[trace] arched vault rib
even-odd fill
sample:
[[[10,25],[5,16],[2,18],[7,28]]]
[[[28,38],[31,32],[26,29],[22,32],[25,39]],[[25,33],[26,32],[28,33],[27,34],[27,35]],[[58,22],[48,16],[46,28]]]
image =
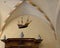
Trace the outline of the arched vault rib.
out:
[[[51,29],[55,32],[54,33],[55,39],[57,39],[54,26],[53,25],[50,19],[42,9],[32,2],[30,1],[28,1],[32,6],[36,7],[37,10],[44,14],[45,18],[49,21]],[[6,23],[2,29],[2,31],[3,31],[7,25],[9,23]],[[14,9],[11,13],[12,15],[12,12],[16,11]],[[24,3],[25,0],[21,3],[21,4]],[[3,32],[0,34],[2,35],[3,33]],[[10,18],[9,16],[8,19]],[[19,3],[19,5],[17,7],[20,5]]]
[[[2,30],[1,34],[0,35],[0,39],[3,33],[3,29],[4,30],[8,23],[5,22],[5,23],[1,30]],[[14,7],[17,7],[23,3],[25,1],[21,1]],[[13,11],[14,12],[16,8],[11,12],[10,13],[11,15]],[[5,20],[6,22],[10,17],[10,16]]]
[[[51,28],[54,32],[55,39],[57,39],[56,33],[55,33],[55,29],[50,19],[44,11],[39,7],[35,4],[33,2],[29,1],[30,4],[35,7],[42,13],[44,14],[45,18],[49,21],[50,25]]]

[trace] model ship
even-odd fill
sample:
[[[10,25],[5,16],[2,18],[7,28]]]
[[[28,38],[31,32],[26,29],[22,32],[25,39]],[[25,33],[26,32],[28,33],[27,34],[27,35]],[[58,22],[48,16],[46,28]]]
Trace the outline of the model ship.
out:
[[[25,24],[23,24],[23,17],[21,17],[21,24],[18,23],[18,28],[21,29],[19,28],[24,28],[29,27],[27,26],[31,23],[31,19],[30,22],[28,17],[27,20]]]

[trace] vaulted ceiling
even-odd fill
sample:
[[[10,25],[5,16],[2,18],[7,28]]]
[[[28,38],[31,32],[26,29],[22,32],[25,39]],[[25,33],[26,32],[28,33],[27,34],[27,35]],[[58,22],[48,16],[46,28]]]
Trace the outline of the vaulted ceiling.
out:
[[[45,14],[44,15],[46,14],[49,19],[47,20],[50,20],[54,27],[55,29],[56,27],[57,15],[58,15],[59,5],[60,1],[58,0],[28,0],[26,1],[30,1],[42,10],[43,10]],[[23,0],[0,0],[0,12],[2,27],[4,25],[6,20],[7,20],[10,15],[11,17],[11,12],[17,8],[16,6],[20,4]],[[42,16],[40,17],[48,23],[48,21]]]

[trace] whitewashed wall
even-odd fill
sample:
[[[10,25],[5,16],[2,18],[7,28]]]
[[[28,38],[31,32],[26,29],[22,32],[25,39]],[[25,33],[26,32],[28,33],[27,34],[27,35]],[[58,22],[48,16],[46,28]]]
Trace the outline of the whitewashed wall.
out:
[[[37,0],[39,1],[35,0],[31,0],[32,2],[36,4],[42,9],[43,9],[48,16],[51,20],[54,26],[55,28],[56,26],[56,20],[57,16],[55,16],[56,12],[56,11],[58,0]],[[0,0],[0,9],[1,11],[0,12],[2,16],[2,22],[3,22],[6,20],[9,15],[9,14],[15,7],[14,6],[21,0]],[[6,2],[5,3],[5,1],[6,1]],[[3,20],[3,18],[4,18],[4,19]],[[3,23],[3,24],[4,24],[5,23]]]
[[[40,7],[42,8],[40,9],[43,9],[51,20],[54,25],[55,28],[56,25],[56,20],[57,16],[55,16],[56,6],[58,1],[56,0],[37,0],[39,1],[35,0],[33,0],[31,1],[35,3]],[[2,2],[5,0],[0,0],[0,6],[1,4],[0,9],[2,11],[0,11],[2,18],[1,16],[2,20],[2,24],[4,24],[4,22],[7,18],[8,17],[10,12],[14,9],[14,6],[20,1],[18,0],[7,0],[7,2],[6,3]],[[46,20],[43,18],[42,16],[43,20]],[[49,29],[48,33],[50,31]],[[29,11],[29,10],[28,9],[28,11]],[[34,9],[34,11],[35,11],[35,10]],[[48,24],[48,26],[49,26],[49,25]],[[48,45],[47,44],[47,46],[48,46]]]
[[[32,21],[27,28],[23,29],[18,29],[18,25],[17,27],[18,20],[22,20],[21,19],[20,17],[16,18],[13,20],[8,24],[3,32],[4,32],[1,38],[2,39],[3,39],[5,34],[7,38],[20,38],[20,34],[23,30],[24,36],[24,38],[36,38],[37,39],[39,33],[40,35],[43,40],[40,46],[40,48],[57,48],[55,47],[59,44],[56,44],[56,39],[55,41],[54,35],[52,30],[49,26],[49,25],[44,22],[39,18],[34,16],[30,16],[30,18]],[[24,21],[25,23],[26,19],[27,16],[24,17]],[[4,46],[1,42],[1,47],[3,45]]]
[[[59,1],[57,0],[37,0],[39,1],[35,0],[36,1],[32,0],[32,2],[33,2],[38,6],[45,12],[52,22],[55,28],[56,28],[56,22],[57,18],[56,13],[57,5]]]

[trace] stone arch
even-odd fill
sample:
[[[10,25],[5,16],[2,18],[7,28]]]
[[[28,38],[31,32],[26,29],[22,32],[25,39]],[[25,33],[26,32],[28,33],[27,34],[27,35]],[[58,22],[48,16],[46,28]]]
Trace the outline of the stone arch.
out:
[[[38,7],[38,9],[37,11],[35,7],[32,7],[35,5],[32,3],[33,6],[32,6],[28,3],[25,1],[24,3],[18,6],[17,7],[10,15],[10,16],[7,20],[6,18],[6,22],[2,30],[4,30],[4,29],[7,25],[12,19],[22,15],[28,15],[37,16],[41,19],[45,21],[43,22],[47,22],[50,23],[50,28],[51,26],[52,30],[56,31],[55,30],[52,23],[51,22],[51,21],[43,11]],[[45,15],[42,14],[43,12],[44,14]],[[30,9],[31,7],[31,11]],[[26,12],[27,10],[27,14]],[[18,9],[20,10],[17,10]],[[22,9],[23,9],[23,10],[22,11]],[[33,10],[35,11],[32,11]],[[38,10],[39,10],[39,11],[38,12]],[[22,12],[19,12],[20,11]],[[41,11],[41,12],[40,13],[40,11]],[[32,12],[32,13],[31,14],[31,12]],[[42,16],[43,16],[43,17],[42,18]]]

